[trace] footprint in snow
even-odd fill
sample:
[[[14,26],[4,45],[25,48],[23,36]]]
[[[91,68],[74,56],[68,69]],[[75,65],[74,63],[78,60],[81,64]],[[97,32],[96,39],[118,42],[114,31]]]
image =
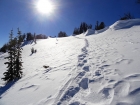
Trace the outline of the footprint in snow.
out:
[[[87,78],[83,78],[79,84],[79,88],[80,87],[83,89],[87,89],[88,87],[89,79]]]
[[[98,93],[103,94],[103,97],[107,98],[111,98],[112,97],[113,99],[114,91],[112,88],[104,88]]]
[[[84,76],[86,72],[84,71],[82,72],[80,72],[75,78],[76,82],[80,82],[78,81]]]
[[[74,97],[74,96],[78,91],[79,93],[80,88],[78,87],[70,86],[72,87],[68,87],[70,88],[68,89],[60,100],[61,101],[57,104],[60,105],[61,105],[61,102],[68,100],[73,97]]]
[[[101,71],[100,70],[96,70],[98,71],[95,71],[95,76],[100,76],[101,75]]]
[[[88,72],[89,70],[89,66],[85,66],[84,68],[83,66],[83,70]]]
[[[80,102],[74,102],[69,105],[80,105]]]

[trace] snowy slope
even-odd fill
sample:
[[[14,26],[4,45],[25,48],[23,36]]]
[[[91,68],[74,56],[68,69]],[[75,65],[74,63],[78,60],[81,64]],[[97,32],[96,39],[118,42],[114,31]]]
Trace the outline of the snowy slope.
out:
[[[85,34],[76,36],[72,36],[65,38],[57,38],[59,39],[51,38],[37,41],[37,44],[32,43],[24,46],[23,49],[23,68],[24,75],[22,79],[13,84],[6,86],[1,86],[0,91],[0,105],[140,105],[140,64],[139,66],[140,58],[139,54],[140,50],[140,24],[136,23],[140,21],[138,18],[134,20],[124,21],[120,21],[115,23],[107,30],[103,32],[98,34],[93,34],[87,37]],[[2,73],[6,70],[6,66],[3,64],[6,60],[3,58],[8,55],[3,53],[0,57],[0,78],[3,77]],[[37,53],[31,55],[30,49],[33,47],[37,49]],[[128,26],[121,25],[124,22],[129,22],[129,28],[123,28]],[[43,68],[43,65],[50,66],[47,69]],[[3,85],[3,81],[0,80],[0,85]],[[114,28],[119,26],[119,29]]]

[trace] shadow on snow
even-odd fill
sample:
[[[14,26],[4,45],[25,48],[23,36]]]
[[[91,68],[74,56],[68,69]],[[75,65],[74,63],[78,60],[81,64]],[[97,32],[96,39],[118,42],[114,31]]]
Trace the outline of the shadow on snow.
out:
[[[17,81],[18,80],[7,83],[5,86],[1,86],[0,89],[0,99],[1,99],[3,94],[13,86]]]

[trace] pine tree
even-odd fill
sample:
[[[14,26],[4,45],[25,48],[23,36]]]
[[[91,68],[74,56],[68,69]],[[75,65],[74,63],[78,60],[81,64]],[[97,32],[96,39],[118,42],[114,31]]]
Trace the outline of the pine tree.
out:
[[[82,22],[80,26],[79,33],[78,34],[84,33],[83,32],[83,24]]]
[[[99,24],[98,20],[95,26],[95,30],[99,30],[105,28],[105,26],[104,22],[101,22],[99,26]]]
[[[104,22],[101,22],[98,28],[100,29],[98,30],[105,28],[105,26]]]
[[[87,30],[87,25],[84,21],[83,23],[83,32],[86,32]]]
[[[17,48],[16,50],[17,44],[17,38],[16,37],[12,40],[13,52],[13,57],[14,57],[13,61],[14,65],[13,66],[14,73],[15,75],[16,66],[15,61],[16,63],[17,52]]]
[[[7,82],[7,83],[11,81],[14,81],[14,77],[15,79],[14,74],[14,60],[13,51],[14,53],[13,46],[13,41],[12,43],[13,39],[13,31],[12,29],[9,37],[10,38],[9,42],[8,51],[9,56],[4,58],[9,60],[3,64],[7,64],[8,65],[7,68],[8,68],[6,72],[2,73],[4,74],[4,77],[1,79],[3,80]]]
[[[6,52],[8,48],[8,44],[4,44],[0,49],[0,52],[6,53]]]
[[[75,28],[73,34],[76,35],[80,34],[80,29],[79,28]]]
[[[23,64],[21,54],[23,49],[21,47],[21,40],[20,42],[21,30],[20,32],[18,27],[18,34],[17,32],[18,36],[17,44],[16,51],[17,49],[16,54],[18,54],[14,57],[16,57],[15,60],[15,77],[16,79],[20,79],[21,78],[23,73],[22,70],[22,62]]]
[[[58,34],[58,37],[67,37],[67,34],[64,32],[60,31]]]
[[[99,22],[97,21],[95,26],[95,30],[100,30],[98,29],[99,25]]]
[[[26,40],[28,41],[33,40],[34,37],[33,36],[30,32],[28,33],[27,34]]]

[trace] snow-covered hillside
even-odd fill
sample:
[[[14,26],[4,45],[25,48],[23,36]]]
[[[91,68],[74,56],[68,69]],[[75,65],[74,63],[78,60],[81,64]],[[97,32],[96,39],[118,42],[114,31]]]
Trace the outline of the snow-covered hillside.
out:
[[[101,33],[91,34],[96,32],[88,30],[88,35],[84,34],[62,38],[51,38],[43,40],[38,40],[36,44],[28,44],[23,47],[23,51],[22,55],[23,59],[23,68],[24,76],[20,80],[15,83],[12,83],[4,87],[4,82],[0,79],[0,105],[140,105],[140,53],[140,19],[134,19],[136,20],[118,21],[111,26],[106,30]],[[6,65],[4,65],[6,54],[0,54],[0,78],[4,77],[2,76],[6,69]],[[33,47],[37,49],[37,53],[31,55],[31,48]],[[50,66],[46,70],[43,65]]]

